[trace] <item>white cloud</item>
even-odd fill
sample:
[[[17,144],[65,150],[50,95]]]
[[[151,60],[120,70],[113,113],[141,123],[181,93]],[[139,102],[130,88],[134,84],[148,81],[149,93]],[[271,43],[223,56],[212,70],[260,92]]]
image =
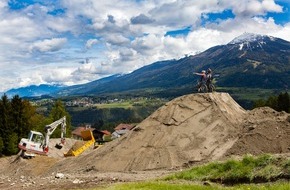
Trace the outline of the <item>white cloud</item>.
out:
[[[0,3],[0,9],[4,9],[3,8],[7,7],[8,0],[1,0]],[[0,11],[1,13],[1,10]]]
[[[73,84],[80,84],[88,82],[110,75],[110,70],[111,68],[107,66],[109,65],[98,63],[95,59],[91,59],[87,58],[85,62],[79,66],[78,67],[78,68],[71,73],[71,75],[70,79]]]
[[[48,71],[44,73],[37,72],[36,74],[40,76],[40,78],[41,78],[48,83],[50,83],[55,84],[60,82],[65,84],[70,82],[71,78],[71,74],[73,70],[72,68],[66,67],[67,68],[61,67],[57,67],[57,69],[51,70],[51,68],[47,67],[44,69],[42,69],[42,72],[46,70]]]
[[[284,27],[280,27],[282,26],[276,28],[275,30],[269,31],[269,35],[276,37],[278,37],[284,39],[288,41],[290,41],[290,23],[286,24]]]
[[[149,24],[155,22],[155,20],[143,14],[141,14],[135,17],[132,17],[130,20],[132,24]]]
[[[200,17],[201,13],[205,13],[214,11],[214,12],[218,10],[217,5],[218,2],[214,0],[210,0],[212,1],[173,1],[157,6],[151,10],[149,12],[156,21],[159,25],[162,25],[166,27],[183,27],[185,26],[198,24],[200,21]],[[183,11],[178,11],[181,10]]]
[[[265,0],[263,1],[262,2],[262,7],[266,10],[264,11],[278,12],[282,12],[283,10],[283,8],[279,5],[278,5],[273,1],[275,0]]]
[[[79,73],[90,73],[92,74],[97,72],[97,68],[90,62],[86,63],[85,63],[80,66],[77,70]]]
[[[163,35],[150,34],[145,36],[137,38],[133,41],[132,40],[132,45],[139,53],[139,51],[144,52],[152,50],[155,50],[159,48],[162,42]]]
[[[40,35],[40,31],[35,31],[37,28],[35,24],[29,18],[25,17],[17,16],[13,16],[15,17],[5,18],[0,20],[0,35],[4,37],[4,41],[1,37],[0,42],[3,42],[9,44],[17,43],[21,41],[27,41],[32,39]]]
[[[122,44],[130,42],[131,41],[127,38],[119,34],[114,34],[116,35],[110,35],[104,36],[106,41],[108,42],[106,43],[109,43],[113,45],[122,45]]]
[[[282,12],[282,7],[274,2],[274,0],[248,0],[238,1],[224,0],[220,2],[224,5],[222,6],[227,6],[230,8],[232,8],[234,14],[238,17],[251,17],[257,15],[264,15],[268,12]]]
[[[89,39],[86,43],[86,45],[85,45],[87,49],[90,49],[93,45],[98,43],[99,41],[96,39]]]
[[[61,49],[67,41],[67,39],[63,38],[53,38],[51,39],[47,39],[40,41],[35,42],[30,46],[30,50],[32,51],[49,52],[57,51]]]
[[[120,61],[124,62],[131,61],[135,61],[137,53],[135,50],[127,48],[123,48],[125,49],[121,49],[119,53]]]

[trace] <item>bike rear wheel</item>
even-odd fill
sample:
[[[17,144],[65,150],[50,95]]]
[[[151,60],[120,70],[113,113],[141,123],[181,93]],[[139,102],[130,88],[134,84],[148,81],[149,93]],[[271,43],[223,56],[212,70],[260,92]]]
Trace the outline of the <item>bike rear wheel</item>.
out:
[[[210,84],[208,88],[208,92],[214,92],[215,90],[215,86],[212,84]]]

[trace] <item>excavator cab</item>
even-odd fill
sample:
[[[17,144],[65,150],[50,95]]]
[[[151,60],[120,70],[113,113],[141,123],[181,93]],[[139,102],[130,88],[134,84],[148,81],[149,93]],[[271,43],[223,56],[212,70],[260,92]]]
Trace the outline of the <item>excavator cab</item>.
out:
[[[44,139],[44,137],[42,133],[34,131],[30,131],[29,135],[28,136],[28,140],[35,143],[39,143],[42,144]]]
[[[30,131],[28,138],[22,138],[19,144],[18,145],[19,149],[24,150],[22,151],[27,151],[39,154],[44,154],[43,151],[43,149],[44,137],[42,133],[35,131]]]

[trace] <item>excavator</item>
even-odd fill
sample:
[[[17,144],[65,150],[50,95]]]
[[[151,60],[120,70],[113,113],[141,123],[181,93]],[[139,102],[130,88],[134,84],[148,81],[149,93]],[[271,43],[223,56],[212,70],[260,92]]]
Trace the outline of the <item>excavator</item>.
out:
[[[22,138],[19,143],[18,147],[21,151],[21,156],[24,158],[30,158],[35,157],[35,154],[42,155],[47,155],[49,150],[49,143],[50,137],[59,125],[61,125],[61,142],[55,145],[56,148],[61,149],[63,146],[65,142],[66,126],[66,118],[65,116],[60,119],[50,124],[45,126],[44,131],[45,131],[45,135],[39,132],[35,131],[30,131],[28,138]]]

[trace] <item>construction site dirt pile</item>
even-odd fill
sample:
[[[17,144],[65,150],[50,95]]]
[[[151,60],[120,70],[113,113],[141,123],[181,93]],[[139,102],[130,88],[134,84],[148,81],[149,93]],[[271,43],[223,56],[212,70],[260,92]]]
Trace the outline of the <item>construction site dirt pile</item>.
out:
[[[84,141],[67,138],[64,145],[63,145],[61,149],[58,148],[57,149],[55,145],[60,143],[61,139],[59,138],[51,138],[50,141],[48,154],[46,156],[42,155],[43,156],[37,155],[31,159],[22,159],[19,151],[18,155],[2,158],[0,160],[0,172],[2,173],[6,173],[7,175],[24,176],[32,176],[32,177],[41,175],[45,175],[49,169],[54,168],[55,164],[63,159],[65,159],[64,157],[64,153],[66,153],[77,146],[84,144]],[[89,150],[84,152],[83,154],[86,155],[92,148]]]
[[[86,153],[76,157],[63,158],[63,154],[71,148],[75,142],[71,142],[71,146],[61,152],[58,150],[53,149],[50,157],[44,157],[42,161],[38,160],[22,160],[15,162],[11,160],[2,160],[0,171],[4,170],[20,174],[18,165],[25,164],[27,167],[24,173],[42,175],[50,175],[57,172],[68,173],[105,172],[122,172],[145,171],[170,170],[199,163],[203,163],[214,160],[219,160],[234,155],[272,153],[290,153],[290,115],[284,112],[277,112],[267,107],[255,109],[251,111],[246,111],[235,102],[229,94],[225,93],[206,93],[204,94],[192,94],[179,97],[169,102],[160,108],[130,131],[120,138],[114,140],[104,145],[97,149],[90,149]],[[34,171],[37,167],[42,168],[41,171]],[[28,163],[26,162],[35,162],[34,167]],[[47,158],[47,165],[41,166],[46,163]]]
[[[268,107],[258,108],[248,112],[247,117],[241,125],[242,132],[239,133],[238,139],[232,147],[228,150],[226,155],[238,155],[251,154],[256,155],[266,153],[285,153],[290,152],[290,116],[285,112],[278,112]]]

